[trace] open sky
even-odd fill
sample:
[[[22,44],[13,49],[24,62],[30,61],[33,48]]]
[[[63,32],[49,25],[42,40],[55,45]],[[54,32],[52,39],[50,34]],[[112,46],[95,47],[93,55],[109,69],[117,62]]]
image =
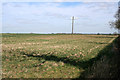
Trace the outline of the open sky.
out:
[[[114,16],[118,8],[118,3],[116,2],[48,2],[50,3],[46,2],[7,2],[2,4],[2,22],[3,26],[2,28],[2,32],[14,32],[19,33],[23,32],[24,33],[28,32],[28,33],[32,32],[37,33],[71,33],[71,23],[72,25],[71,17],[74,16],[75,16],[74,30],[75,33],[110,33],[117,32],[117,30],[113,29],[111,29],[109,25],[109,21],[111,21],[115,20]]]

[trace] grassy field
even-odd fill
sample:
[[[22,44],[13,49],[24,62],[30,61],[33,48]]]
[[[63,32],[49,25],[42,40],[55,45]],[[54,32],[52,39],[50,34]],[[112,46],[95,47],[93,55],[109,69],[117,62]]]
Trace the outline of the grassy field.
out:
[[[100,53],[101,49],[102,50],[112,42],[117,36],[113,35],[68,35],[51,35],[45,34],[47,35],[35,34],[3,34],[2,37],[2,64],[3,78],[76,78],[81,76],[81,74],[87,70],[91,64],[91,63],[88,62],[93,58],[97,57]],[[107,54],[109,52],[102,51]]]

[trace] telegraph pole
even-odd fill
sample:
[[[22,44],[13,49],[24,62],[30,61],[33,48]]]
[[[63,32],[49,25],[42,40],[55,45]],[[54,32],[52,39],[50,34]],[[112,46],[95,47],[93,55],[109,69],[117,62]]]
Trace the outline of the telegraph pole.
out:
[[[74,15],[72,18],[72,33],[73,35],[74,23]]]

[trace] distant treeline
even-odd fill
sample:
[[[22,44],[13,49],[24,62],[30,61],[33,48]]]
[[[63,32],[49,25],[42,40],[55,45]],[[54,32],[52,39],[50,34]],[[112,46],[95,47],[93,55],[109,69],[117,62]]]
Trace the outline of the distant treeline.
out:
[[[63,35],[68,34],[66,35],[71,35],[71,34],[72,33],[46,33],[48,34],[40,33],[1,33],[1,35],[4,34],[33,34],[46,35],[50,34],[59,35]],[[116,33],[76,33],[72,34],[73,35],[76,34],[75,35],[79,34],[77,35],[118,35],[118,33],[114,32]]]

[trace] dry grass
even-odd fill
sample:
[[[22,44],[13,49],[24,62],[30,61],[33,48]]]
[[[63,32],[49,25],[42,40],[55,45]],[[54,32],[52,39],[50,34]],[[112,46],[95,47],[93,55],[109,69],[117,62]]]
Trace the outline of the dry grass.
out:
[[[110,44],[109,41],[113,40],[118,36],[110,35],[48,35],[28,34],[3,34],[2,41],[3,39],[2,46],[3,58],[2,56],[3,63],[2,61],[3,67],[3,78],[22,78],[20,77],[29,78],[71,78],[75,78],[80,76],[82,72],[86,71],[85,67],[90,64],[86,64],[84,61],[88,61],[88,60],[93,58],[97,56],[102,49],[106,46]]]

